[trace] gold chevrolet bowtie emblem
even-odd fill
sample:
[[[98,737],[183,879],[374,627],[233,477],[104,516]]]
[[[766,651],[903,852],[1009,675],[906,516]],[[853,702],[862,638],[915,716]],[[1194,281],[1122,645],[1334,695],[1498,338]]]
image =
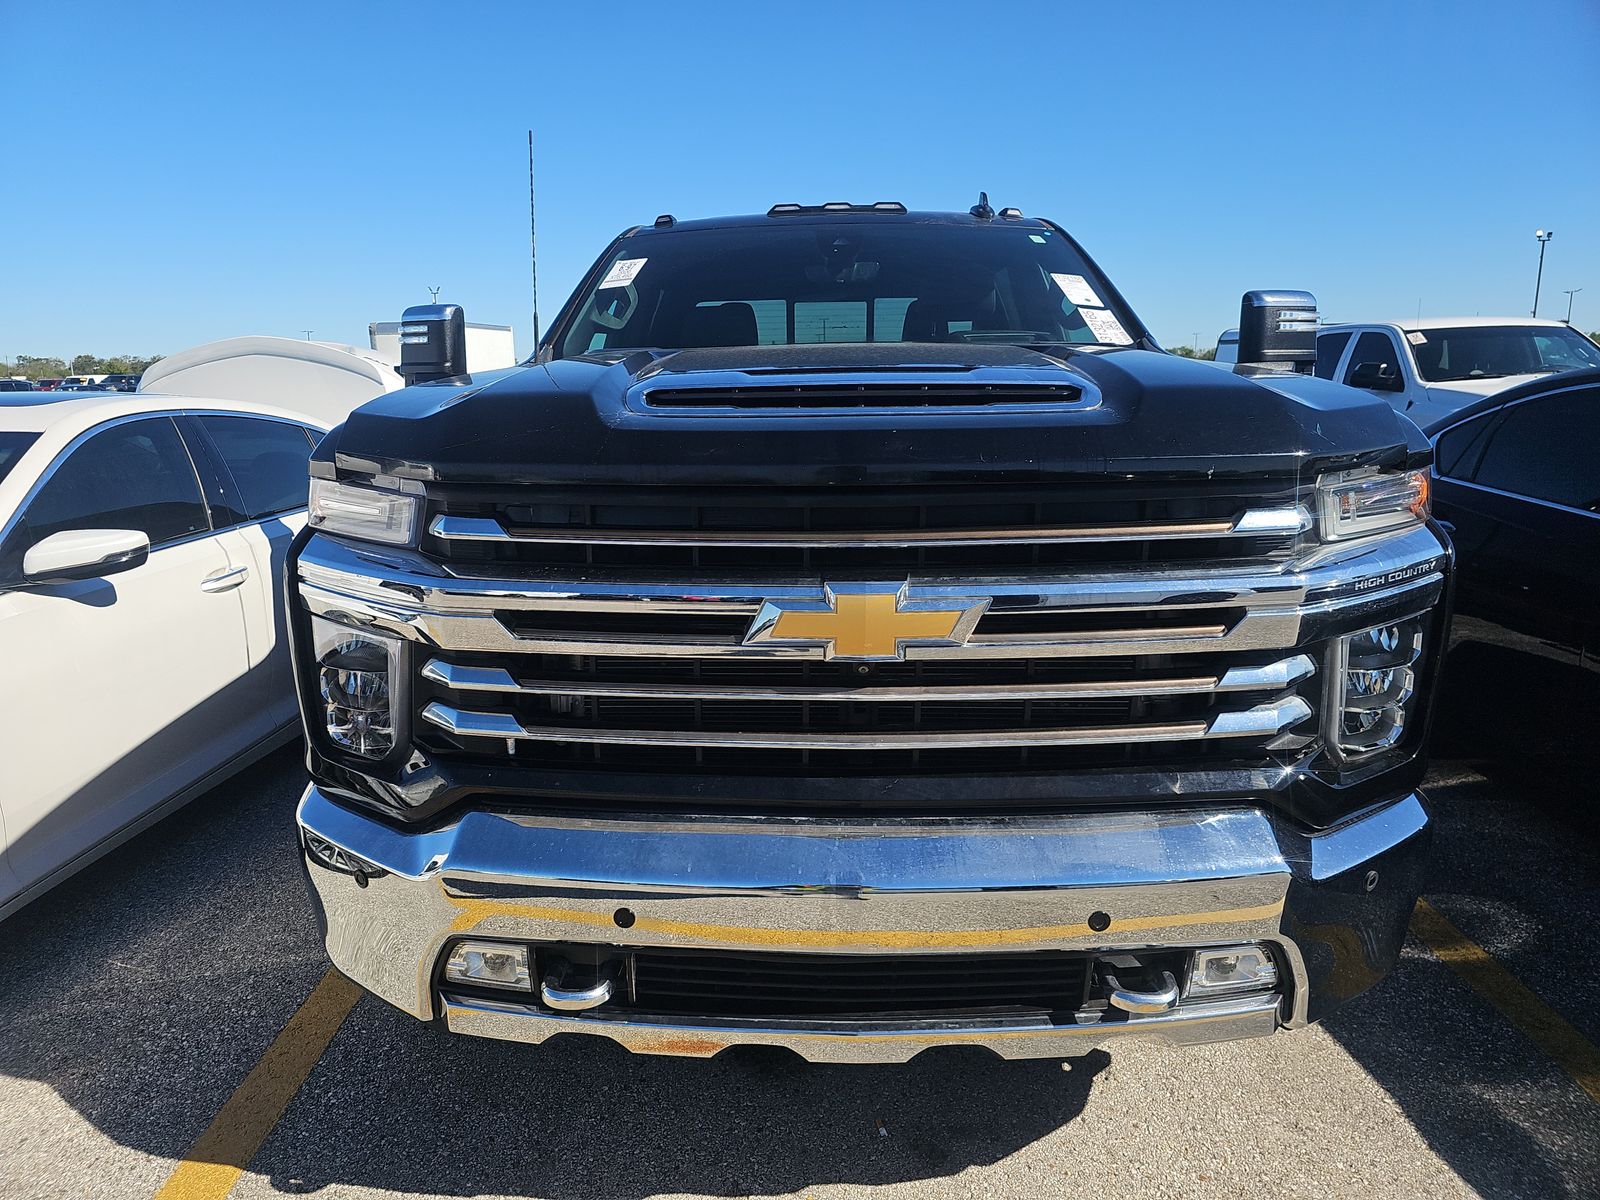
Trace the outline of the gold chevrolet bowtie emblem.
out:
[[[890,660],[903,659],[906,645],[960,645],[966,642],[978,620],[990,603],[989,598],[943,598],[935,600],[909,600],[905,583],[843,583],[825,585],[823,600],[767,600],[744,638],[746,644],[822,645],[827,659]]]

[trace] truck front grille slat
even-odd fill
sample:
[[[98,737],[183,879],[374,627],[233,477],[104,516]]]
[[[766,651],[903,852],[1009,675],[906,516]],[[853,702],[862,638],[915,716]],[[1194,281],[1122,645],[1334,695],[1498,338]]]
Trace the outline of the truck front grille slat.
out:
[[[1092,680],[1052,683],[976,685],[861,686],[841,687],[815,686],[681,685],[649,682],[609,683],[562,680],[519,679],[503,667],[474,667],[429,658],[422,670],[423,677],[453,691],[569,696],[752,701],[840,701],[878,703],[909,701],[939,702],[1053,700],[1190,695],[1286,687],[1313,673],[1314,665],[1308,655],[1297,655],[1260,667],[1230,667],[1221,675]]]
[[[670,488],[530,488],[512,492],[462,484],[431,489],[423,542],[424,551],[447,562],[516,564],[532,567],[583,567],[622,574],[646,570],[839,572],[948,569],[978,572],[1081,567],[1096,564],[1285,560],[1312,524],[1308,499],[1292,478],[1143,484],[1137,494],[1110,484],[952,486],[941,488]]]
[[[433,700],[422,709],[421,718],[458,737],[516,741],[600,743],[646,746],[698,746],[746,749],[790,749],[885,750],[1127,744],[1145,742],[1188,741],[1227,737],[1271,737],[1305,720],[1313,712],[1304,697],[1291,695],[1246,709],[1225,711],[1208,720],[1059,728],[1010,729],[969,732],[949,728],[920,731],[836,732],[745,731],[739,732],[703,729],[616,729],[593,725],[574,727],[525,725],[511,713],[465,710]]]
[[[1306,508],[1298,507],[1249,510],[1228,520],[1165,524],[1155,523],[1012,529],[979,529],[872,531],[790,531],[759,534],[698,529],[682,531],[508,528],[497,518],[460,517],[444,514],[434,517],[428,529],[433,536],[447,541],[582,544],[640,546],[721,546],[747,548],[786,548],[796,546],[842,549],[898,548],[920,546],[994,546],[1024,544],[1138,542],[1203,538],[1254,537],[1297,534],[1310,527],[1311,520]]]

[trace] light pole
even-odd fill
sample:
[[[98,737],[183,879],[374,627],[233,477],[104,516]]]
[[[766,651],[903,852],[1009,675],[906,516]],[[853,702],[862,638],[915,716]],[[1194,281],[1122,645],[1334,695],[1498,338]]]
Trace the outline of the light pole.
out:
[[[1546,245],[1553,236],[1553,230],[1538,229],[1535,234],[1540,246],[1538,272],[1536,279],[1536,288],[1532,314],[1536,319],[1538,307],[1540,288],[1542,281],[1542,268]]]
[[[1565,323],[1570,326],[1571,320],[1573,301],[1573,296],[1577,293],[1582,291],[1582,288],[1576,288],[1563,290],[1568,297],[1568,305]]]
[[[311,338],[311,334],[316,331],[310,329],[302,330],[305,336],[305,340],[309,341]]]

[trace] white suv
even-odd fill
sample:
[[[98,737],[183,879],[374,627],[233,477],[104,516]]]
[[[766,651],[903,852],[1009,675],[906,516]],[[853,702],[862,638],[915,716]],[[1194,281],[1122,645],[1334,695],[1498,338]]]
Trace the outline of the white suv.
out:
[[[1375,393],[1423,426],[1475,401],[1536,377],[1561,371],[1600,366],[1600,347],[1562,322],[1526,318],[1435,318],[1410,321],[1328,325],[1318,332],[1316,375]]]
[[[0,398],[0,661],[8,703],[0,734],[5,783],[0,795],[0,917],[298,731],[297,710],[288,664],[279,581],[290,540],[305,522],[309,452],[323,432],[293,414],[257,405],[148,395],[9,393]]]

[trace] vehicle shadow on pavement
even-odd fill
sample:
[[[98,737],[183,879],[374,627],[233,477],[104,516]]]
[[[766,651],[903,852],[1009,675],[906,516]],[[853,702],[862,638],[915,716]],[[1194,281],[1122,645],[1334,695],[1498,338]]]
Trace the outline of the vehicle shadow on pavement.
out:
[[[306,781],[298,740],[213,789],[0,924],[0,1003],[5,1033],[0,1040],[0,1076],[46,1083],[67,1106],[121,1146],[166,1158],[179,1158],[250,1070],[326,970],[326,962],[298,864],[292,812]],[[71,1114],[46,1101],[13,1114],[21,1131],[47,1123],[76,1130]]]
[[[425,1027],[371,999],[362,1002],[311,1078],[296,1105],[250,1166],[283,1192],[310,1192],[334,1184],[453,1196],[503,1195],[621,1200],[682,1193],[734,1196],[787,1193],[830,1184],[865,1186],[946,1177],[1008,1156],[1077,1118],[1110,1057],[1100,1050],[1075,1061],[1004,1062],[981,1050],[939,1049],[896,1067],[809,1065],[787,1051],[739,1048],[707,1061],[636,1056],[610,1042],[563,1036],[537,1048],[450,1035]]]
[[[1430,1146],[1470,1186],[1485,1196],[1592,1197],[1600,1194],[1600,1107],[1499,1012],[1414,937],[1407,940],[1401,963],[1386,981],[1331,1015],[1322,1025],[1390,1095]],[[1516,786],[1516,768],[1443,762],[1426,789],[1437,823],[1434,861],[1425,892],[1452,920],[1593,1040],[1600,987],[1592,969],[1597,939],[1594,840],[1572,825],[1564,804],[1547,800],[1552,788]]]

